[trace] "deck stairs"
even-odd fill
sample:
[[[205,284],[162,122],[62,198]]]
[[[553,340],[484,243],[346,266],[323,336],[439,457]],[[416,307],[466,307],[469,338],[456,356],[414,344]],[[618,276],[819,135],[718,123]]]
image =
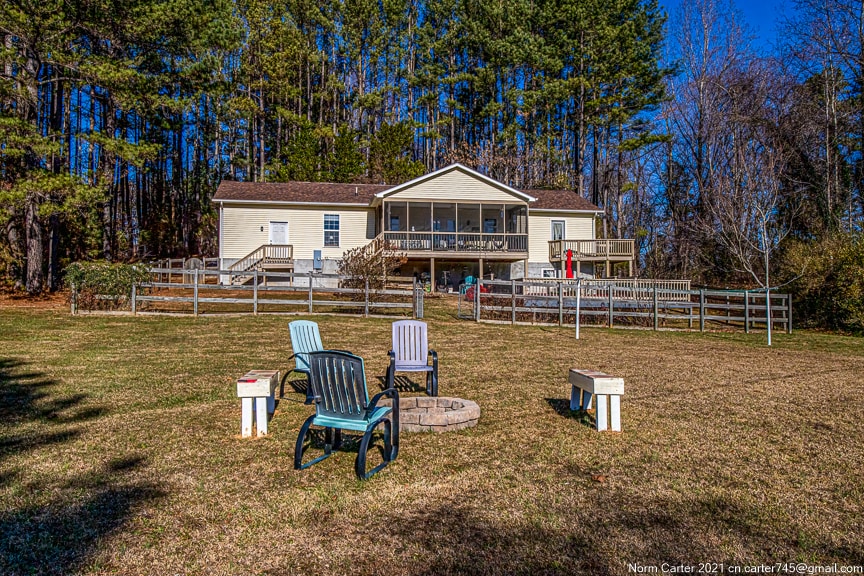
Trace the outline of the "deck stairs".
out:
[[[278,270],[292,272],[294,268],[293,251],[293,245],[269,244],[260,246],[227,268],[231,271],[241,274],[231,274],[231,285],[242,285],[253,279],[255,271],[269,271]]]

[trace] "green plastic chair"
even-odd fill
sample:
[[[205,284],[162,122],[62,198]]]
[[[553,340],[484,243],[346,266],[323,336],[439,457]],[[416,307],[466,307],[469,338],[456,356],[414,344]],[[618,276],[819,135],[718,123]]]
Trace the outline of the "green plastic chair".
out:
[[[399,396],[395,387],[391,387],[377,394],[369,401],[363,359],[348,353],[336,351],[309,352],[310,382],[316,412],[304,422],[298,435],[295,449],[294,468],[298,470],[307,468],[331,455],[341,444],[341,430],[364,432],[355,463],[355,472],[359,479],[368,479],[386,466],[397,457],[399,445]],[[325,431],[324,454],[304,464],[302,460],[306,448],[306,437],[312,425],[323,427]],[[367,472],[366,467],[366,456],[375,428],[384,424],[384,458],[381,464]],[[392,398],[392,406],[377,406],[382,397]]]
[[[319,329],[316,322],[301,320],[289,322],[289,329],[295,366],[293,371],[304,373],[308,378],[310,371],[308,357],[308,353],[316,351],[323,351],[324,349],[321,339]]]
[[[317,322],[303,320],[289,322],[289,329],[293,353],[289,360],[293,358],[296,366],[290,371],[303,373],[309,382],[310,377],[310,367],[308,357],[309,353],[324,350]],[[306,395],[306,404],[312,404],[312,396],[311,389],[307,384]],[[284,395],[284,380],[279,395]],[[288,372],[285,377],[287,380]]]

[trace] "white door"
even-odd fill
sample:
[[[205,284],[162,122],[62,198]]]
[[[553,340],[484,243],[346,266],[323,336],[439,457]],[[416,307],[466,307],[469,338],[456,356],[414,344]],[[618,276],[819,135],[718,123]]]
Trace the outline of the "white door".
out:
[[[279,222],[269,221],[269,243],[275,245],[288,245],[288,222]]]
[[[565,236],[565,221],[561,220],[551,220],[551,240],[563,240]]]

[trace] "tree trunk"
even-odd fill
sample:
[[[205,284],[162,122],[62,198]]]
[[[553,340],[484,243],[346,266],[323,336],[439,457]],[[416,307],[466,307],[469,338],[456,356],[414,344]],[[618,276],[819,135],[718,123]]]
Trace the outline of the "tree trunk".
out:
[[[37,294],[42,291],[44,282],[43,261],[43,243],[41,226],[38,220],[38,206],[36,200],[32,195],[28,194],[25,205],[26,263],[26,289],[29,294]]]

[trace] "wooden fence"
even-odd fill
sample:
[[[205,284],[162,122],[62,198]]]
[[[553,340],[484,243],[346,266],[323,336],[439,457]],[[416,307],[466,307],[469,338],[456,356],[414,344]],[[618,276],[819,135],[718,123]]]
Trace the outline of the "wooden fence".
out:
[[[749,332],[753,328],[767,328],[768,303],[765,291],[708,290],[675,289],[659,282],[652,287],[628,285],[618,286],[612,282],[604,284],[583,280],[580,288],[575,280],[557,282],[482,280],[460,296],[460,316],[472,318],[477,321],[518,324],[573,325],[575,321],[578,289],[581,326],[633,326],[657,329],[662,328],[698,329],[703,332],[707,327],[739,329]],[[770,293],[771,328],[779,327],[792,333],[792,303],[790,295]]]
[[[357,288],[341,287],[346,277],[328,274],[216,270],[194,269],[180,273],[188,281],[176,282],[177,269],[150,268],[151,281],[133,286],[130,295],[119,298],[95,295],[95,301],[113,300],[112,304],[133,313],[190,313],[196,316],[200,314],[237,313],[332,313],[360,314],[367,317],[373,314],[409,313],[416,318],[422,318],[424,293],[421,286],[415,285],[408,289],[389,289],[377,290],[369,287]],[[230,285],[232,275],[251,276],[249,284]],[[72,314],[79,313],[79,296],[73,289],[72,300]],[[230,281],[219,285],[219,276]]]

